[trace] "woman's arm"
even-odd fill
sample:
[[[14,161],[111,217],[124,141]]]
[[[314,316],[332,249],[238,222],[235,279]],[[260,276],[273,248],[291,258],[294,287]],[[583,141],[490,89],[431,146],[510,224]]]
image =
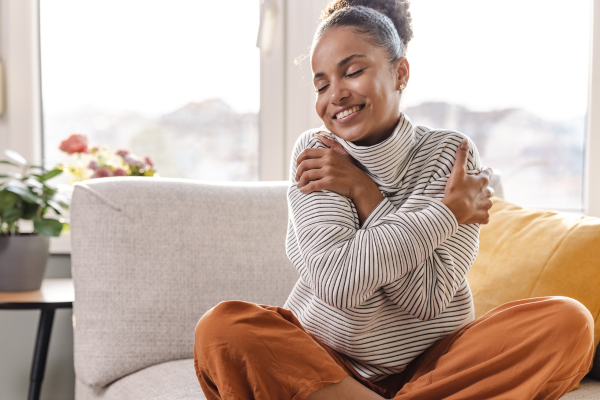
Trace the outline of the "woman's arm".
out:
[[[356,207],[361,226],[383,199],[383,195],[373,180],[363,171],[355,165],[352,158],[339,143],[324,136],[317,134],[322,143],[332,150],[328,152],[324,149],[308,149],[302,152],[296,161],[297,170],[295,178],[302,193],[309,193],[316,190],[330,190],[350,198]],[[489,210],[493,204],[490,198],[493,194],[493,189],[487,186],[492,175],[492,170],[488,168],[484,169],[480,174],[473,176],[467,174],[467,165],[469,145],[468,140],[464,138],[456,152],[456,159],[450,176],[445,184],[445,196],[441,201],[452,211],[459,224],[468,223],[480,223],[487,224],[489,220]]]
[[[296,265],[304,280],[321,300],[337,308],[355,307],[361,304],[379,288],[388,288],[390,294],[400,298],[400,294],[411,292],[416,289],[421,293],[421,299],[406,306],[407,310],[417,317],[427,319],[436,317],[452,298],[466,273],[462,267],[456,269],[455,258],[446,249],[438,248],[459,229],[456,219],[448,207],[434,198],[421,194],[412,195],[403,206],[397,210],[386,197],[379,202],[360,229],[355,220],[352,200],[337,193],[327,190],[318,190],[305,194],[293,183],[289,188],[288,195],[293,229],[303,261],[302,265]],[[477,245],[475,233],[475,241],[460,251],[459,259],[467,261],[468,266],[476,253]],[[291,178],[296,177],[296,164],[292,163]],[[297,158],[302,148],[297,148],[293,158]],[[433,188],[439,187],[439,182],[432,181]],[[453,154],[456,150],[460,140],[454,143]],[[435,305],[423,299],[435,299]],[[428,275],[428,280],[424,283],[421,277]],[[433,271],[435,277],[432,282],[430,275]],[[440,170],[439,175],[443,177],[446,173]],[[397,286],[404,279],[403,285]]]

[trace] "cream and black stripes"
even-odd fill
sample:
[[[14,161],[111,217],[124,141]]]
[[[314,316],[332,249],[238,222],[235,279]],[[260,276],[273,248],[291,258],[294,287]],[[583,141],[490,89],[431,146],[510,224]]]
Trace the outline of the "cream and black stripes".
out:
[[[465,277],[477,253],[479,225],[458,225],[451,211],[439,201],[444,195],[444,188],[453,164],[457,147],[465,136],[454,131],[434,130],[421,126],[413,126],[407,116],[402,115],[395,131],[388,139],[374,146],[357,146],[338,137],[338,141],[379,186],[384,198],[361,226],[355,206],[350,199],[330,191],[319,191],[304,195],[299,191],[295,179],[297,157],[305,148],[325,148],[314,135],[325,127],[304,132],[296,142],[290,166],[290,185],[288,191],[289,220],[286,247],[287,255],[301,275],[284,306],[292,310],[304,327],[347,358],[361,376],[374,382],[403,370],[406,365],[438,339],[456,330],[473,319],[472,297]],[[470,143],[468,170],[473,171],[481,166],[474,144]]]

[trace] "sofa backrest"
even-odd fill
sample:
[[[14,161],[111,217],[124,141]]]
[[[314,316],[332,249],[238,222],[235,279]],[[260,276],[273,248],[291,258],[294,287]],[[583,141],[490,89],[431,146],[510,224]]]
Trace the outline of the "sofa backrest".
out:
[[[298,274],[286,255],[284,246],[287,226],[286,182],[217,183],[159,178],[108,178],[89,181],[76,185],[71,205],[72,269],[75,287],[74,325],[75,366],[77,378],[89,386],[100,387],[128,374],[161,362],[192,357],[195,326],[201,316],[209,309],[224,300],[242,300],[265,304],[282,306],[298,278]]]

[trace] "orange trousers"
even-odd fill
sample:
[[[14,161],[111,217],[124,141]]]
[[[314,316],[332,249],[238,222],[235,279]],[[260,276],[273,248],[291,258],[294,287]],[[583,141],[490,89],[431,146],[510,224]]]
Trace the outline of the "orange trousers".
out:
[[[558,399],[579,382],[588,371],[593,354],[593,318],[581,303],[567,297],[542,297],[511,302],[496,308],[452,334],[438,341],[408,365],[404,371],[373,383],[361,377],[339,354],[303,328],[291,311],[283,308],[238,301],[222,302],[205,313],[197,324],[195,335],[194,357],[197,377],[208,400],[273,399],[304,399],[319,389],[338,382],[348,375],[386,399],[475,399],[509,399],[513,400],[540,399]]]

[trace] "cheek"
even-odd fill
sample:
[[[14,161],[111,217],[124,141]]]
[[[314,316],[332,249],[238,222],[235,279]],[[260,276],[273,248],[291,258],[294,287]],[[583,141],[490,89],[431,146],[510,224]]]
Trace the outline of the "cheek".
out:
[[[371,103],[375,106],[377,113],[386,114],[394,105],[394,97],[396,93],[393,87],[390,86],[389,82],[384,81],[380,80],[374,80],[369,88],[369,96]]]
[[[315,105],[315,109],[318,116],[323,120],[326,113],[327,107],[327,102],[324,96],[319,94],[316,98]]]
[[[377,106],[376,109],[380,109],[379,105],[387,100],[387,94],[384,86],[377,76],[374,77],[370,76],[366,76],[362,79],[355,79],[349,86],[358,99],[361,99],[369,103],[373,106]]]

